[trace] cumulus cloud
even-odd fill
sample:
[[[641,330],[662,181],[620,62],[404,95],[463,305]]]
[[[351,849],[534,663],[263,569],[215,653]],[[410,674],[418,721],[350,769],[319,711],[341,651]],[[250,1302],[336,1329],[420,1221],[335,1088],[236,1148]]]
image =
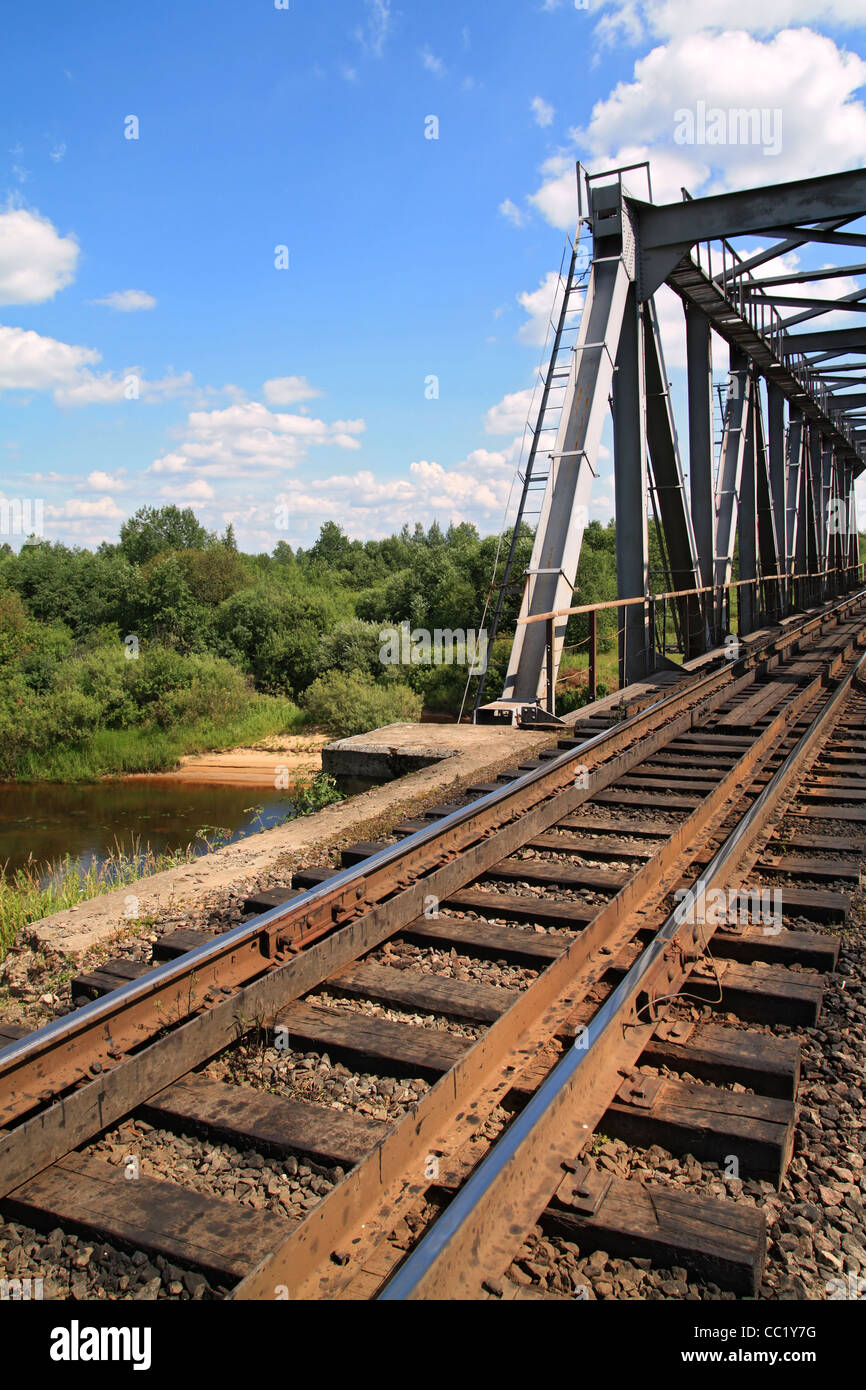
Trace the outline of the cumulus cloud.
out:
[[[87,475],[87,485],[96,491],[109,492],[121,491],[125,489],[127,484],[122,476],[123,470],[116,474],[112,474],[101,470],[95,470]]]
[[[794,179],[843,169],[862,161],[866,142],[866,106],[854,96],[866,80],[866,61],[854,53],[842,50],[828,37],[806,29],[786,29],[765,42],[745,32],[702,32],[679,35],[636,61],[632,81],[618,83],[609,96],[595,105],[587,126],[572,130],[573,154],[559,154],[542,165],[542,184],[529,200],[551,224],[567,230],[573,228],[577,211],[574,159],[578,154],[596,169],[651,158],[655,201],[678,200],[681,187],[703,194]],[[725,112],[753,108],[757,101],[778,128],[778,139],[761,138],[717,144],[677,143],[686,134],[679,112],[716,109]],[[645,197],[644,186],[636,182],[633,191]]]
[[[429,526],[434,519],[443,524],[470,522],[487,531],[498,530],[514,477],[513,451],[491,451],[479,449],[451,469],[431,460],[412,461],[405,475],[389,478],[377,477],[369,470],[329,476],[321,479],[289,478],[275,500],[289,518],[289,533],[303,540],[313,539],[323,521],[337,517],[351,536],[379,538],[419,521]],[[269,536],[266,528],[273,525],[273,507],[259,506],[248,519],[251,524],[258,523],[264,528],[257,532],[261,543],[272,546],[279,537]]]
[[[156,306],[157,300],[152,295],[142,290],[129,289],[113,292],[104,297],[89,302],[96,305],[103,305],[117,311],[127,313],[151,309]]]
[[[538,393],[533,386],[517,392],[506,394],[502,400],[488,410],[485,416],[485,432],[494,435],[522,435],[535,397],[535,404],[538,405]]]
[[[283,406],[322,396],[323,392],[311,386],[306,377],[294,376],[269,379],[264,383],[263,392],[266,402],[270,405]]]
[[[861,0],[760,0],[759,5],[752,0],[704,0],[697,6],[693,0],[589,0],[588,8],[600,16],[599,31],[604,38],[624,37],[632,41],[640,40],[647,32],[664,38],[705,29],[738,29],[762,35],[771,35],[788,26],[809,24],[812,20],[841,26],[860,27],[864,20]],[[545,9],[558,8],[557,0],[546,0]]]
[[[46,505],[45,510],[46,516],[55,520],[73,520],[86,519],[119,520],[124,517],[124,512],[118,507],[111,496],[107,495],[93,500],[73,498],[56,505]]]
[[[519,330],[518,337],[520,341],[532,346],[542,346],[546,341],[551,319],[557,317],[561,311],[562,289],[562,282],[558,273],[550,270],[536,290],[529,292],[520,292],[517,297],[518,302],[529,317]],[[575,311],[567,316],[567,322],[572,325],[576,320],[579,306],[575,304]]]
[[[137,368],[130,368],[119,374],[91,370],[102,360],[98,350],[78,345],[72,345],[30,330],[0,325],[0,390],[28,390],[51,391],[57,404],[66,406],[107,403],[131,399],[158,401],[188,393],[194,388],[191,374],[170,375],[158,380],[150,380]]]
[[[198,478],[183,484],[168,484],[162,487],[161,495],[173,501],[192,502],[190,501],[207,502],[213,499],[216,495],[213,487],[204,478]]]
[[[331,423],[304,415],[271,412],[262,402],[248,402],[233,405],[223,410],[193,412],[188,415],[183,444],[154,461],[150,468],[157,473],[187,473],[210,477],[235,477],[239,474],[260,475],[293,466],[305,457],[312,446],[330,445],[349,450],[358,450],[361,446],[357,436],[365,431],[364,420],[338,420]]]
[[[51,299],[74,280],[79,256],[79,245],[72,236],[62,237],[48,219],[23,208],[10,208],[0,214],[0,304],[35,304]]]

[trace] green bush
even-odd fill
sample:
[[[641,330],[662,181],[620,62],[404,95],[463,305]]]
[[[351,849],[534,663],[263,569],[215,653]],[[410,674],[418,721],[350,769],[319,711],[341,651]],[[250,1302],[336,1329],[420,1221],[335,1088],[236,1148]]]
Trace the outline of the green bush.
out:
[[[334,671],[320,677],[306,691],[303,703],[313,723],[324,726],[339,736],[348,737],[400,721],[416,721],[421,717],[422,697],[405,685],[394,682],[378,686],[370,677]]]
[[[358,619],[350,619],[339,622],[332,631],[321,637],[319,643],[319,670],[324,674],[335,670],[350,674],[360,674],[375,677],[381,673],[382,668],[379,654],[383,644],[381,638],[383,624],[376,622],[365,622]]]

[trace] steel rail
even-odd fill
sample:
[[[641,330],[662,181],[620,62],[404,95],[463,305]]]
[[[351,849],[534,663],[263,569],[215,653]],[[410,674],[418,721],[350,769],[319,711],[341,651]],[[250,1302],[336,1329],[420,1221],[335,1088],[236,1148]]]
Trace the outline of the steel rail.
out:
[[[442,1295],[441,1286],[435,1295],[425,1294],[425,1284],[432,1285],[441,1263],[448,1259],[456,1240],[466,1238],[468,1223],[478,1219],[480,1204],[489,1196],[510,1165],[519,1167],[521,1147],[574,1085],[578,1077],[590,1071],[612,1032],[627,1020],[642,986],[659,966],[686,921],[694,919],[694,907],[716,878],[739,859],[744,843],[759,830],[779,796],[855,684],[860,685],[866,666],[866,656],[860,658],[841,682],[695,882],[618,985],[583,1031],[580,1048],[572,1046],[502,1136],[497,1140],[460,1191],[377,1296],[381,1301],[400,1301]]]
[[[269,1298],[274,1285],[291,1283],[293,1299],[337,1298],[404,1210],[422,1197],[429,1184],[413,1178],[424,1168],[424,1153],[453,1153],[512,1086],[513,1079],[568,1021],[574,1003],[583,998],[617,951],[626,948],[638,930],[634,917],[664,898],[708,840],[717,832],[750,787],[763,759],[787,739],[791,722],[821,699],[827,674],[856,644],[849,637],[775,717],[711,792],[652,857],[605,906],[436,1085],[299,1227],[240,1284],[231,1297],[241,1299]],[[685,714],[666,726],[673,737],[689,725]],[[509,1229],[509,1213],[495,1206],[489,1217]],[[350,1255],[334,1264],[327,1255],[335,1250]],[[630,1061],[634,1062],[653,1031],[655,1023]],[[535,823],[540,817],[537,809],[524,818]],[[570,1161],[578,1143],[560,1156]],[[658,733],[649,742],[656,747]]]
[[[611,729],[606,730],[425,829],[292,900],[146,976],[8,1046],[0,1052],[0,1124],[8,1128],[0,1140],[0,1166],[10,1175],[22,1172],[26,1164],[14,1158],[15,1121],[23,1119],[33,1136],[27,1151],[35,1154],[40,1142],[49,1153],[47,1124],[50,1120],[52,1154],[61,1150],[74,1099],[78,1135],[93,1129],[94,1115],[122,1105],[124,1086],[140,1100],[160,1087],[144,1078],[164,1074],[173,1081],[176,1068],[167,1065],[166,1048],[190,1023],[208,1024],[197,1032],[199,1050],[207,1037],[223,1038],[231,1014],[234,1035],[244,1022],[236,1013],[239,1000],[274,1011],[285,1002],[290,967],[309,959],[308,989],[337,966],[315,962],[297,947],[326,934],[332,946],[327,955],[335,961],[349,950],[367,950],[417,917],[422,891],[452,892],[483,872],[503,835],[509,842],[503,854],[520,847],[513,831],[549,804],[552,816],[566,814],[628,770],[630,761],[646,756],[640,735],[651,745],[676,722],[697,720],[749,682],[748,672],[863,603],[860,590],[781,633],[774,632],[730,668],[710,672]],[[579,759],[594,767],[593,790],[575,790],[568,767]],[[275,935],[313,920],[314,929],[273,951]],[[195,1048],[179,1042],[178,1057],[195,1055]],[[142,1078],[133,1083],[127,1072],[139,1062]],[[213,977],[203,985],[199,972],[211,968]],[[408,859],[412,872],[400,874],[400,862]],[[125,1078],[109,1093],[116,1072]],[[166,1003],[177,1015],[163,1013]]]
[[[507,806],[520,794],[542,783],[555,782],[556,774],[575,762],[609,748],[614,752],[679,698],[699,701],[702,692],[752,670],[767,656],[847,612],[864,596],[859,590],[781,634],[775,634],[720,671],[717,667],[682,689],[661,697],[643,710],[530,771],[458,809],[394,845],[338,873],[325,882],[300,894],[288,906],[278,906],[140,978],[0,1049],[0,1082],[9,1071],[116,1017],[119,1012],[188,980],[192,974],[225,960],[245,947],[260,948],[261,958],[253,963],[258,969],[246,967],[246,980],[267,969],[271,957],[262,938],[274,928],[286,929],[321,906],[329,906],[337,899],[346,899],[378,871],[398,868],[419,851],[440,842],[449,834]],[[320,930],[330,930],[344,923],[334,920]],[[358,915],[358,903],[352,903],[353,915]],[[433,864],[418,868],[419,875]]]

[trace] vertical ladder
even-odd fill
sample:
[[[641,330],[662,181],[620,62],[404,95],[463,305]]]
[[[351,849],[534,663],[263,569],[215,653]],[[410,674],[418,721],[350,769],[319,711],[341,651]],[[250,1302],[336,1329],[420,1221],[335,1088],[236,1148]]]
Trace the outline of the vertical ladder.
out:
[[[561,299],[547,371],[540,373],[542,392],[535,426],[528,425],[531,442],[525,470],[517,475],[523,484],[509,549],[498,586],[494,572],[490,593],[497,589],[493,615],[488,627],[487,650],[491,648],[497,634],[508,594],[523,592],[523,575],[511,578],[522,526],[525,522],[535,532],[551,470],[549,451],[553,450],[564,402],[564,394],[569,376],[571,358],[580,324],[580,304],[573,301],[585,293],[591,265],[587,235],[581,234],[569,243],[560,266],[559,279]],[[474,714],[483,703],[486,681],[486,672],[480,676],[474,704]],[[562,273],[566,255],[570,257],[567,278]],[[550,401],[552,392],[562,393],[562,399],[557,402]]]

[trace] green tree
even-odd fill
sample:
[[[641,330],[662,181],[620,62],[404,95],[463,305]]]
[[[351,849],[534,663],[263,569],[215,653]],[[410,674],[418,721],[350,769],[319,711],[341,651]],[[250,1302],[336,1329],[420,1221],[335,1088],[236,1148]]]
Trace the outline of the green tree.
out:
[[[215,543],[216,537],[202,526],[190,508],[180,510],[174,504],[160,508],[142,507],[120,527],[120,550],[131,563],[141,565],[166,552],[186,550],[202,550]]]

